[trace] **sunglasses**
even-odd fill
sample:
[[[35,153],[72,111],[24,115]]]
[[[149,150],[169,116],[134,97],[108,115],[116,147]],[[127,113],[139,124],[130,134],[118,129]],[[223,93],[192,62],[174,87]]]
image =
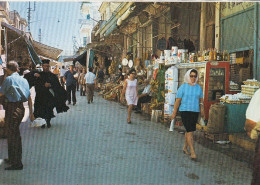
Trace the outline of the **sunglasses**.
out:
[[[190,78],[197,78],[197,76],[195,75],[190,75]]]
[[[130,73],[135,75],[137,73]]]

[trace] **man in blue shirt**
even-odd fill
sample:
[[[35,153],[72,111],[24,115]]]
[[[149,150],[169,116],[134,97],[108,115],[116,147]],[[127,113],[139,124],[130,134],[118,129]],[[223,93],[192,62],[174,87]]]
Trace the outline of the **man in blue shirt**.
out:
[[[71,104],[71,93],[72,95],[73,106],[74,105],[76,104],[76,86],[77,78],[78,78],[76,74],[77,72],[73,70],[73,65],[70,65],[70,70],[69,70],[65,73],[63,79],[65,83],[66,80],[66,86],[67,94],[68,104]]]
[[[0,89],[0,94],[2,101],[3,106],[5,110],[5,122],[7,130],[8,152],[8,158],[3,161],[11,165],[4,170],[23,170],[22,157],[22,145],[19,127],[20,124],[24,115],[25,110],[23,106],[23,102],[27,100],[30,94],[28,81],[22,77],[17,73],[19,65],[15,61],[11,61],[7,63],[7,67],[5,72],[7,76],[2,85]]]

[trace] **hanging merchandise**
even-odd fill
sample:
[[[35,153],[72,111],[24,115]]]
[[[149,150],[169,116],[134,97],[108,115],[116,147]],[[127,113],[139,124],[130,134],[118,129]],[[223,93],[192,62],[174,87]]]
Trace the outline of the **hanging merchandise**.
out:
[[[131,60],[129,60],[128,64],[129,68],[132,68],[133,66],[133,61]]]
[[[125,57],[122,61],[122,65],[125,66],[127,66],[128,62],[128,61]]]
[[[166,49],[167,42],[165,38],[164,37],[160,39],[157,41],[157,49],[162,51]]]
[[[167,49],[171,49],[174,45],[175,47],[177,43],[172,37],[169,37],[167,41]]]

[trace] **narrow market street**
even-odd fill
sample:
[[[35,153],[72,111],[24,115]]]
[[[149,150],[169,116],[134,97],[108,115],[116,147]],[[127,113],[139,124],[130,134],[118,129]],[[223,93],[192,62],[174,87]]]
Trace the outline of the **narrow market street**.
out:
[[[192,184],[205,185],[217,184],[236,185],[243,185],[250,184],[252,171],[246,162],[239,162],[224,154],[207,148],[195,142],[195,147],[199,158],[199,162],[191,161],[187,155],[183,154],[182,149],[184,139],[184,135],[177,132],[169,132],[167,128],[161,124],[152,122],[144,115],[133,113],[132,124],[127,124],[126,117],[127,111],[126,107],[114,102],[107,101],[96,94],[94,100],[94,104],[87,104],[86,97],[79,96],[77,92],[77,104],[74,106],[70,105],[70,110],[66,113],[58,114],[56,118],[52,120],[52,126],[50,129],[30,128],[24,122],[20,127],[23,145],[23,157],[24,169],[20,171],[4,171],[6,164],[2,163],[0,167],[0,184],[9,184],[30,185],[37,184],[41,185],[54,184],[86,184],[90,185],[103,184],[167,184],[188,185]],[[0,159],[7,158],[7,144],[5,139],[0,139]]]

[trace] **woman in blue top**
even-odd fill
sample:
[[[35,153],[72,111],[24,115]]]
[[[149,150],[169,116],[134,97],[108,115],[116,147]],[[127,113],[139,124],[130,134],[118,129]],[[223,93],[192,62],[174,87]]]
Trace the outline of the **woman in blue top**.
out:
[[[173,114],[171,115],[171,119],[175,119],[178,109],[180,111],[183,124],[186,130],[185,137],[185,141],[183,149],[183,152],[188,155],[190,155],[191,160],[196,160],[197,158],[194,148],[193,143],[193,133],[196,129],[196,124],[198,119],[199,113],[200,112],[202,117],[204,117],[203,100],[203,93],[201,87],[197,84],[198,78],[198,74],[197,70],[193,69],[189,69],[185,75],[184,82],[186,82],[182,85],[181,85],[177,92],[176,99],[174,107]],[[188,151],[188,146],[190,149],[190,154]]]

